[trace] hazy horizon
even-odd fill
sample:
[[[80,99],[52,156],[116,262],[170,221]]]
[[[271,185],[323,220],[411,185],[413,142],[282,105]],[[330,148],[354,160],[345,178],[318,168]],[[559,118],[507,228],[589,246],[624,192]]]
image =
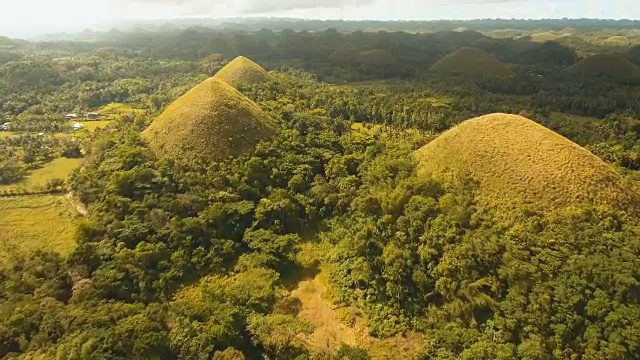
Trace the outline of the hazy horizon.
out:
[[[30,37],[49,33],[81,31],[86,28],[103,29],[123,21],[141,21],[145,20],[172,21],[188,18],[228,18],[281,17],[317,20],[463,20],[498,18],[509,19],[597,18],[602,19],[640,19],[640,5],[632,0],[563,0],[559,1],[543,0],[382,0],[194,0],[96,0],[89,2],[81,0],[60,0],[56,1],[34,0],[21,0],[5,7],[0,15],[0,35],[15,37]]]

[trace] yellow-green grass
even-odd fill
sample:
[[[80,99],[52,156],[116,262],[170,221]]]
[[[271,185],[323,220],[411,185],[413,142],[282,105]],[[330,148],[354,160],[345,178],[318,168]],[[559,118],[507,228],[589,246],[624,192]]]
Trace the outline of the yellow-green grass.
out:
[[[169,106],[142,134],[158,157],[183,161],[199,160],[207,162],[226,159],[232,156],[238,156],[253,148],[260,141],[272,138],[277,133],[277,127],[271,118],[261,110],[259,106],[226,83],[215,78],[209,78],[189,91]]]
[[[74,239],[75,217],[73,210],[62,196],[44,195],[36,196],[0,197],[0,251],[0,262],[17,255],[29,253],[39,249],[58,252],[65,255],[74,249],[75,243]]]
[[[550,41],[554,41],[558,39],[560,37],[559,36],[550,32],[541,32],[543,33],[539,33],[531,34],[529,37],[532,42],[542,43]]]
[[[621,56],[609,54],[592,55],[564,70],[572,74],[584,76],[603,76],[612,78],[623,79],[633,78],[640,75],[640,69],[628,60]]]
[[[111,120],[114,120],[122,116],[142,113],[145,111],[142,109],[137,109],[128,104],[120,103],[110,103],[96,110],[101,116],[105,116]],[[94,121],[90,121],[91,123],[96,122]]]
[[[394,65],[398,63],[395,57],[385,50],[376,49],[374,50],[367,51],[360,53],[359,58],[359,62],[366,64],[373,65]]]
[[[507,78],[513,76],[513,72],[510,67],[502,63],[494,56],[480,49],[467,47],[463,47],[447,55],[434,64],[429,71],[440,73],[454,73],[471,74]]]
[[[98,120],[94,121],[87,121],[71,122],[72,125],[76,123],[78,123],[84,126],[84,129],[88,130],[90,132],[94,132],[98,129],[107,127],[109,125],[114,121],[112,120]]]
[[[585,204],[628,211],[637,215],[640,204],[640,195],[611,167],[590,152],[558,134],[524,117],[506,114],[491,114],[466,121],[446,132],[416,152],[420,174],[430,174],[438,178],[454,175],[468,176],[478,184],[477,200],[480,206],[497,210],[500,215],[508,215],[512,210],[521,209],[544,211],[570,206]]]
[[[37,169],[30,172],[27,177],[20,182],[15,184],[5,185],[0,186],[0,193],[22,193],[38,191],[44,189],[50,180],[57,179],[67,180],[71,173],[82,164],[82,159],[58,158]]]
[[[239,56],[221,69],[221,70],[213,77],[224,82],[234,87],[237,87],[242,84],[253,84],[265,82],[269,80],[270,76],[266,70],[259,65],[247,58],[242,56]]]
[[[0,131],[0,139],[5,139],[14,137],[18,136],[18,134],[14,132],[8,131]]]

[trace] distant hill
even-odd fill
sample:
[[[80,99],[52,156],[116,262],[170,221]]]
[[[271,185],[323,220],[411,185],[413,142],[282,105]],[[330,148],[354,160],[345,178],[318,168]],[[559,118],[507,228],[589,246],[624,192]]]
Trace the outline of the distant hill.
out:
[[[230,45],[226,38],[218,37],[213,37],[207,41],[207,43],[197,52],[201,56],[205,56],[213,54],[218,54],[222,55],[225,59],[232,59],[240,55],[237,49]]]
[[[473,74],[500,77],[511,77],[513,73],[509,66],[502,63],[494,56],[481,49],[466,47],[457,50],[445,56],[430,68],[430,71],[441,73],[454,73]]]
[[[625,79],[634,78],[640,75],[640,69],[628,60],[621,56],[609,54],[602,54],[588,57],[578,63],[573,65],[564,71],[567,73],[584,76],[602,76],[619,79]]]
[[[366,64],[375,65],[393,65],[398,63],[395,57],[385,50],[376,49],[374,50],[366,51],[359,54],[359,62]]]
[[[545,42],[558,40],[559,36],[550,32],[544,32],[540,33],[530,34],[529,39],[533,42],[543,43]]]
[[[519,62],[523,64],[541,66],[566,67],[578,62],[579,58],[575,51],[571,48],[554,41],[548,41],[535,46],[522,52],[519,57]]]
[[[222,68],[219,72],[215,74],[214,78],[223,81],[231,86],[236,87],[242,83],[251,84],[260,83],[268,80],[270,76],[266,70],[251,60],[243,56],[239,56]]]
[[[361,51],[357,47],[348,45],[343,45],[335,50],[334,52],[330,54],[329,59],[332,63],[343,64],[355,63],[359,62],[360,58]]]
[[[631,42],[627,37],[623,36],[612,36],[604,40],[605,44],[611,45],[624,46],[628,46]]]
[[[269,116],[260,109],[258,105],[221,80],[209,78],[189,91],[169,106],[142,134],[149,143],[151,148],[159,157],[173,159],[178,161],[195,159],[206,162],[241,155],[253,148],[259,141],[272,138],[276,132],[276,128]]]
[[[478,200],[481,206],[497,209],[505,215],[511,210],[526,208],[541,211],[579,204],[601,205],[606,207],[637,212],[640,198],[614,169],[590,152],[558,134],[524,117],[498,113],[475,118],[464,122],[444,133],[416,152],[420,171],[442,177],[449,173],[466,174],[478,183]]]

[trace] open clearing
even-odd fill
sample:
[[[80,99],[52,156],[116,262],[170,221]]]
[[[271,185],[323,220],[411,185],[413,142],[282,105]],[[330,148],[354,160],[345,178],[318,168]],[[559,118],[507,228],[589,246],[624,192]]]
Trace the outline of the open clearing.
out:
[[[79,123],[80,124],[84,126],[84,129],[88,130],[90,132],[95,132],[97,129],[106,127],[114,121],[110,120],[97,120],[95,121],[87,121],[71,122],[71,124]]]
[[[309,336],[299,335],[296,339],[311,351],[319,353],[332,353],[338,350],[342,344],[363,348],[367,350],[373,360],[384,360],[389,359],[389,354],[395,354],[393,358],[402,359],[414,359],[424,347],[424,336],[416,333],[384,339],[379,339],[369,336],[363,319],[355,319],[353,326],[348,326],[340,321],[340,311],[333,308],[330,302],[325,298],[327,291],[325,276],[322,272],[314,278],[310,280],[301,281],[296,289],[291,293],[290,297],[301,299],[301,309],[297,316],[307,321],[314,325],[315,331]]]
[[[20,183],[0,186],[0,193],[10,191],[30,192],[39,190],[44,188],[50,180],[57,179],[67,180],[71,173],[82,164],[83,159],[58,158],[48,163],[41,168],[31,171],[24,180],[23,179]]]
[[[33,196],[6,197],[0,198],[0,251],[0,262],[4,262],[7,257],[32,252],[39,249],[54,251],[65,255],[74,249],[74,221],[76,217],[73,210],[63,196],[45,195]]]

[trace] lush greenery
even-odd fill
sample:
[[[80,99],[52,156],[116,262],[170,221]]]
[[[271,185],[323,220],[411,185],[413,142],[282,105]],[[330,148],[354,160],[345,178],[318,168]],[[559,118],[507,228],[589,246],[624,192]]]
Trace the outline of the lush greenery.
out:
[[[563,359],[570,358],[619,359],[640,358],[640,223],[627,212],[570,202],[543,212],[495,213],[478,205],[479,183],[464,174],[434,178],[419,173],[413,153],[444,131],[467,119],[493,112],[522,114],[595,153],[631,180],[640,178],[640,89],[634,80],[568,76],[558,71],[578,60],[578,55],[612,49],[589,31],[599,22],[577,21],[582,48],[559,44],[543,46],[522,39],[470,32],[415,34],[396,32],[281,31],[219,32],[200,27],[183,30],[84,33],[93,41],[11,42],[0,50],[0,117],[11,123],[12,136],[0,138],[0,182],[14,186],[46,171],[51,164],[84,161],[66,185],[57,183],[56,191],[69,191],[88,208],[88,215],[74,224],[75,244],[70,241],[73,217],[62,197],[2,197],[0,223],[18,229],[2,235],[3,244],[30,244],[30,251],[20,251],[0,261],[0,357],[34,359],[365,359],[375,356],[364,344],[316,351],[302,340],[315,330],[287,300],[296,284],[321,269],[326,272],[332,304],[356,310],[372,336],[383,338],[414,332],[425,334],[420,359]],[[167,106],[240,53],[275,71],[263,82],[237,86],[278,124],[279,132],[230,159],[156,157],[141,133]],[[513,78],[497,79],[468,75],[438,75],[426,71],[439,57],[463,46],[476,46],[515,66]],[[330,63],[329,55],[346,42],[358,42],[364,50],[385,49],[399,62],[393,66]],[[71,132],[65,113],[96,111],[107,114],[122,111],[104,130]],[[56,219],[61,230],[43,230],[44,217]],[[549,24],[543,21],[521,23],[521,30]]]

